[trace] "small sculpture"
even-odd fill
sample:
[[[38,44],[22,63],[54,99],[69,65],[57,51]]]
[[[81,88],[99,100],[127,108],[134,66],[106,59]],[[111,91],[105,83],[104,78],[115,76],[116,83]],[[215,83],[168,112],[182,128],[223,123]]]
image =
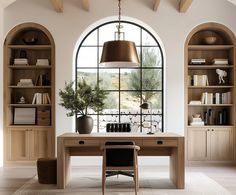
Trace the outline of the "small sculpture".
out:
[[[227,76],[227,72],[223,70],[219,69],[216,69],[216,73],[218,74],[219,78],[219,84],[222,84],[220,83],[224,84],[225,82],[223,77],[226,77]]]
[[[19,99],[21,100],[17,103],[21,104],[25,104],[26,102],[24,97],[23,96]]]

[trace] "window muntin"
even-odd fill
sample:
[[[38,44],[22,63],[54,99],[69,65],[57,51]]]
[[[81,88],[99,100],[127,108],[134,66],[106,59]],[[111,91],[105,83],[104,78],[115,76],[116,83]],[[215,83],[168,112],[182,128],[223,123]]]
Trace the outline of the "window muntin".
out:
[[[100,87],[109,92],[108,97],[105,103],[106,105],[104,110],[100,114],[90,110],[89,115],[93,117],[94,121],[94,125],[93,132],[105,132],[106,123],[111,122],[128,122],[132,124],[132,132],[148,131],[149,129],[142,127],[141,123],[150,122],[151,114],[151,110],[144,110],[139,107],[140,104],[145,101],[151,102],[152,106],[152,128],[163,131],[163,107],[163,93],[164,74],[163,63],[163,54],[158,42],[154,36],[151,33],[141,26],[132,22],[122,21],[123,29],[125,33],[125,39],[131,41],[135,42],[140,60],[140,67],[135,67],[113,68],[103,67],[99,65],[103,43],[106,41],[114,40],[114,32],[116,28],[117,21],[105,23],[94,29],[83,39],[78,48],[76,58],[76,82],[80,79],[84,78],[89,84],[93,85],[101,79]]]

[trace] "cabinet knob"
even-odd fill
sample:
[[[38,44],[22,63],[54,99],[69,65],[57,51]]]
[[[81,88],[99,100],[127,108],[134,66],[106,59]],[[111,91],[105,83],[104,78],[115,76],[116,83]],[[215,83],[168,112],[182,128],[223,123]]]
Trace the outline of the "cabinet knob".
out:
[[[157,143],[158,145],[162,145],[163,143],[163,141],[162,140],[158,140]]]
[[[82,145],[86,142],[83,141],[79,141],[79,144]]]
[[[210,131],[210,129],[207,129],[207,131]]]
[[[214,131],[214,129],[211,130]]]

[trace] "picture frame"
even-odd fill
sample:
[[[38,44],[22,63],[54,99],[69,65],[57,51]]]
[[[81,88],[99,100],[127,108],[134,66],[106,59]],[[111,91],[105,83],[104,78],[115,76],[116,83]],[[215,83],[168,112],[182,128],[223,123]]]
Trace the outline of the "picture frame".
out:
[[[13,124],[16,125],[35,125],[36,123],[36,110],[35,106],[34,108],[29,108],[15,107],[14,109]]]

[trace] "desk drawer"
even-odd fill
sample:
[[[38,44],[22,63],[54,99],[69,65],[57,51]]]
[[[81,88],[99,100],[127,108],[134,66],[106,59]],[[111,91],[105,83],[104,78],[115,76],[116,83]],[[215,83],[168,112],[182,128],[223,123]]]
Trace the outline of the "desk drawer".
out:
[[[134,141],[135,143],[135,145],[140,146],[144,145],[141,143],[143,143],[141,139],[137,140],[125,139],[113,139],[111,140],[103,140],[101,141],[101,145],[105,145],[106,142],[130,142]]]
[[[151,146],[166,147],[171,147],[176,146],[178,145],[178,141],[174,139],[163,139],[159,138],[161,139],[155,139],[143,140],[143,145],[146,146]]]
[[[69,140],[65,140],[65,146],[100,146],[100,141],[98,140],[94,140],[78,139],[73,139]]]

